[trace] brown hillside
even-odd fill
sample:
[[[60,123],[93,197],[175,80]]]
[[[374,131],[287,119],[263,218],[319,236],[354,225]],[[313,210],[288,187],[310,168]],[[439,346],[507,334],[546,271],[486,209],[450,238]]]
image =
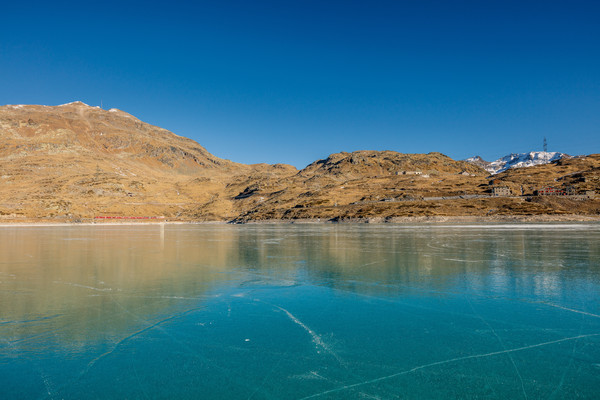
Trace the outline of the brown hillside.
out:
[[[238,195],[239,200],[245,202],[245,208],[249,210],[238,219],[244,221],[256,219],[293,218],[301,213],[303,218],[331,218],[338,217],[338,211],[343,212],[341,207],[350,205],[411,200],[434,196],[459,196],[467,192],[482,194],[488,189],[487,172],[467,162],[454,160],[440,153],[418,154],[406,154],[390,151],[358,151],[351,153],[336,153],[323,160],[316,161],[299,172],[296,176],[279,181],[271,181],[267,184],[250,186]],[[327,210],[324,215],[319,214],[323,210]]]
[[[600,155],[568,159],[550,164],[510,170],[492,177],[484,170],[470,163],[454,160],[440,153],[404,154],[391,151],[365,151],[335,153],[300,170],[288,165],[240,164],[214,156],[196,142],[143,122],[127,113],[115,109],[105,110],[76,102],[60,106],[0,106],[0,221],[81,221],[100,216],[151,217],[163,216],[169,220],[196,221],[248,221],[317,219],[324,220],[381,220],[392,221],[405,217],[578,215],[600,216],[600,200],[530,196],[539,189],[547,185],[577,193],[600,190]],[[516,196],[490,197],[492,185],[509,187]]]
[[[330,175],[344,179],[363,178],[371,176],[401,175],[405,173],[416,172],[427,174],[449,173],[453,174],[465,172],[477,175],[485,175],[486,172],[468,162],[454,160],[440,153],[418,154],[404,154],[392,151],[358,151],[351,153],[342,152],[330,155],[327,159],[316,161],[308,166],[300,172],[300,176]]]
[[[360,151],[352,153],[338,153],[313,163],[291,178],[266,184],[247,187],[238,197],[248,211],[237,218],[241,222],[278,219],[289,220],[303,219],[340,220],[393,220],[405,217],[435,217],[456,216],[479,217],[529,217],[543,215],[559,217],[565,215],[600,216],[600,200],[565,197],[532,196],[535,191],[547,186],[565,189],[570,186],[574,193],[584,193],[589,190],[600,191],[600,181],[598,174],[600,163],[599,155],[563,160],[550,164],[510,170],[492,177],[484,170],[470,163],[454,160],[440,153],[418,154],[404,154],[393,152]],[[492,185],[509,187],[515,197],[491,197]],[[526,196],[520,196],[522,185]]]
[[[600,154],[592,154],[584,157],[565,158],[552,163],[533,167],[525,168],[510,169],[495,176],[494,179],[500,184],[511,187],[516,192],[520,192],[523,187],[523,194],[532,194],[538,189],[547,186],[565,190],[570,187],[576,192],[584,192],[587,190],[598,190],[600,187]]]
[[[172,171],[179,173],[195,173],[209,170],[225,170],[241,166],[235,163],[215,157],[194,141],[174,134],[164,129],[147,124],[131,115],[116,109],[107,111],[78,102],[55,107],[41,106],[8,106],[0,107],[0,137],[2,141],[0,156],[5,159],[17,160],[23,158],[27,160],[36,157],[57,156],[86,157],[103,161],[110,157],[115,161],[122,160],[124,167],[131,161],[161,170],[161,172]]]
[[[224,219],[234,217],[233,205],[226,195],[228,185],[240,175],[246,180],[297,172],[293,167],[248,166],[221,159],[211,154],[193,140],[178,136],[164,129],[147,124],[127,113],[114,109],[108,111],[77,102],[59,106],[0,106],[0,186],[0,216],[7,218],[60,218],[73,219],[90,218],[101,215],[186,217],[192,215],[201,219]]]

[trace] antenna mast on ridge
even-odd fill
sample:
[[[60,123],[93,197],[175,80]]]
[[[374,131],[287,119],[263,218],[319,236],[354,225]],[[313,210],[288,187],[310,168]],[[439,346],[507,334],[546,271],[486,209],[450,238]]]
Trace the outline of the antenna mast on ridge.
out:
[[[547,152],[547,141],[546,137],[544,137],[543,144],[543,148],[544,152]]]

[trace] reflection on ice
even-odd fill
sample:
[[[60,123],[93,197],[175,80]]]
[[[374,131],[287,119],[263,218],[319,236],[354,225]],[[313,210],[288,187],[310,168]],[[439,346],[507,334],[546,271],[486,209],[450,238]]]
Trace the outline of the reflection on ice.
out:
[[[12,228],[0,229],[0,381],[3,398],[142,398],[363,398],[595,398],[600,388],[600,226],[592,224],[503,225],[398,225],[376,226],[351,225],[177,226],[123,226]]]

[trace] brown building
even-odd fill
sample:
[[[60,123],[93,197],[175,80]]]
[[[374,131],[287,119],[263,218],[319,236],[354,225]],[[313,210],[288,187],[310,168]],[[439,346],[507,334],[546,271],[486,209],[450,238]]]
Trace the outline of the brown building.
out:
[[[492,186],[492,195],[495,196],[512,196],[512,192],[511,192],[510,188],[509,188],[505,186]]]

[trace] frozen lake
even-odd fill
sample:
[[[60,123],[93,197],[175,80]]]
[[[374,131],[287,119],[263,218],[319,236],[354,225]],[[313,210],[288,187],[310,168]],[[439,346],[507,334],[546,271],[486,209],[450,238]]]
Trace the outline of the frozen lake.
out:
[[[600,224],[540,224],[536,225],[241,225],[0,227],[0,399],[151,399],[155,398],[268,399],[437,399],[460,398],[512,399],[598,399],[600,391]]]

